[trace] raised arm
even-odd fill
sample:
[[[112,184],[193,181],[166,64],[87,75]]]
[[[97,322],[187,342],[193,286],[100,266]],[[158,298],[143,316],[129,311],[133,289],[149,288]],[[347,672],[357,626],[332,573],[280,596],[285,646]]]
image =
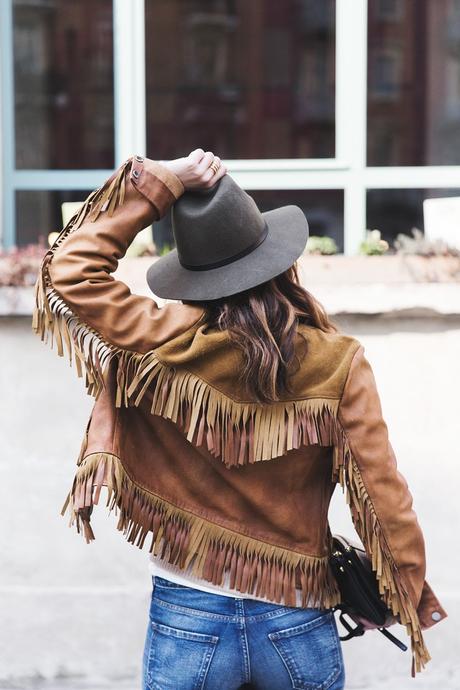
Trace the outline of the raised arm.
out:
[[[429,627],[446,617],[446,613],[425,579],[426,564],[424,538],[413,505],[413,499],[405,479],[398,469],[395,455],[388,436],[388,428],[382,416],[381,404],[373,371],[364,354],[364,347],[360,345],[354,355],[339,407],[338,419],[342,430],[341,451],[337,455],[336,469],[341,484],[347,491],[347,498],[356,530],[372,562],[384,601],[403,624],[411,638],[413,656],[412,675],[421,670],[431,657],[424,643],[421,630]]]
[[[58,353],[62,355],[66,346],[71,362],[73,356],[79,375],[85,369],[88,391],[96,396],[100,390],[106,365],[113,355],[140,356],[182,332],[199,320],[203,313],[202,308],[179,303],[170,303],[160,309],[154,299],[133,295],[125,284],[111,275],[116,269],[119,261],[138,232],[163,216],[184,190],[181,179],[164,165],[135,155],[124,162],[105,183],[87,198],[80,210],[63,230],[44,258],[36,285],[36,305],[33,318],[33,328],[43,339],[49,338],[57,344]]]

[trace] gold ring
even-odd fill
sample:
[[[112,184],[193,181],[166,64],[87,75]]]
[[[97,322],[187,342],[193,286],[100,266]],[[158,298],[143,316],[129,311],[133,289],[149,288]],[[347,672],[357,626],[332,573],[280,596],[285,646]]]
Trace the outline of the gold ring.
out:
[[[214,173],[218,173],[217,172],[220,166],[220,162],[217,162],[214,160],[210,167],[213,171]]]

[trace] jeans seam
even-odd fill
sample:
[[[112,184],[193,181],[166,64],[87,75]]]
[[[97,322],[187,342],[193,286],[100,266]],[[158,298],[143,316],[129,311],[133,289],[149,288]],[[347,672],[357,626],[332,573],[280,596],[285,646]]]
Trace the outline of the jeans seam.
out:
[[[244,682],[250,682],[251,676],[250,660],[246,627],[245,613],[243,601],[236,601],[235,604],[238,615],[242,648],[244,675]]]
[[[320,626],[332,622],[333,615],[331,611],[323,615],[319,615],[309,621],[281,630],[270,633],[270,637],[274,639],[283,639],[292,637],[314,629]],[[297,631],[299,632],[292,632]]]
[[[198,686],[197,690],[203,690],[205,683],[212,661],[218,641],[215,643],[208,643],[208,650],[205,656],[200,674],[197,685]]]
[[[246,619],[251,622],[255,622],[272,619],[276,618],[303,610],[307,610],[305,607],[285,607],[271,611],[261,614],[247,615]],[[308,610],[313,610],[310,607]]]
[[[217,620],[231,622],[236,622],[237,618],[235,615],[215,614],[197,609],[192,608],[170,603],[155,597],[155,604],[167,609],[176,611],[185,615],[192,615],[195,617],[199,617],[210,620]]]
[[[218,636],[206,633],[199,633],[192,631],[183,630],[179,628],[165,624],[152,620],[151,625],[154,631],[179,639],[200,642],[207,644],[217,644],[218,640]]]
[[[235,622],[237,618],[233,615],[229,614],[214,614],[210,612],[200,610],[171,603],[161,599],[156,595],[154,598],[152,595],[152,601],[165,608],[178,611],[187,614],[192,614],[207,619]],[[246,615],[246,620],[250,623],[278,618],[302,610],[307,610],[303,607],[283,607],[261,614]]]

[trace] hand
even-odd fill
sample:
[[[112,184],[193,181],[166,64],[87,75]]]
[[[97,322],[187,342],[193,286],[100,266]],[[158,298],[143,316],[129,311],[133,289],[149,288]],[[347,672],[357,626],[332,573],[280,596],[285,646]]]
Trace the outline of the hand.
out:
[[[188,156],[168,161],[159,161],[181,180],[186,190],[201,189],[211,188],[216,182],[226,174],[227,170],[219,157],[214,155],[211,151],[205,152],[203,149],[199,148],[191,152]],[[213,162],[221,163],[216,173],[210,167]]]
[[[388,617],[383,625],[379,625],[372,622],[355,614],[349,613],[348,614],[355,623],[361,623],[365,630],[371,630],[381,628],[386,628],[390,626],[400,622],[398,616],[392,615]]]

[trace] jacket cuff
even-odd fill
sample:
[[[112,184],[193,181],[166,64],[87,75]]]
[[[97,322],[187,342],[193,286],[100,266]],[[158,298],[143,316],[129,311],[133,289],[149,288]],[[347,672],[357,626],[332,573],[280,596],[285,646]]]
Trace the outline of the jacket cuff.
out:
[[[447,613],[440,603],[427,581],[425,580],[423,587],[420,601],[418,606],[417,611],[422,629],[428,629],[448,616]]]
[[[133,185],[157,210],[157,219],[162,218],[166,214],[170,207],[184,192],[185,188],[180,179],[163,165],[156,161],[137,155],[132,157],[132,164],[130,172],[130,179]]]

